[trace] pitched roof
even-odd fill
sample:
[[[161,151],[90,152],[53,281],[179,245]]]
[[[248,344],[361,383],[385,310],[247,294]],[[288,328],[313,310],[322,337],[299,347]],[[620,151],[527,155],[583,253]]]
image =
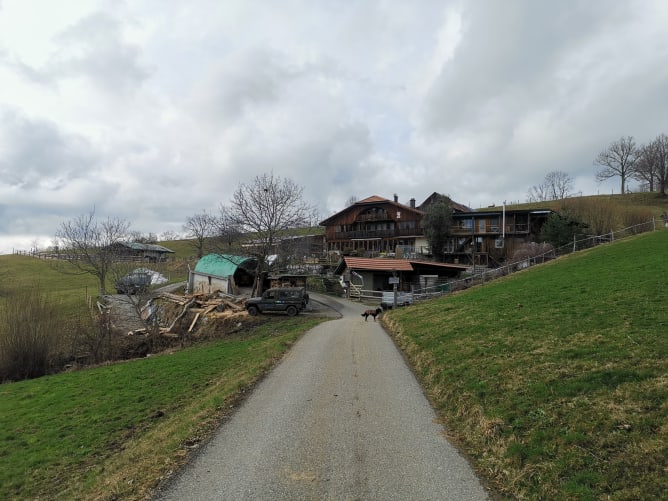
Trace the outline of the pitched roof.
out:
[[[258,261],[254,258],[223,254],[210,254],[201,258],[195,267],[194,271],[201,274],[222,277],[228,277],[233,275],[239,267],[250,269],[255,268]]]
[[[418,208],[423,211],[427,210],[430,205],[436,202],[441,198],[449,200],[451,206],[454,213],[461,212],[471,212],[472,209],[462,204],[458,203],[454,201],[448,197],[437,192],[433,192],[430,196],[425,199],[425,200]]]
[[[122,245],[129,248],[134,250],[138,250],[158,252],[169,253],[173,253],[176,252],[163,246],[155,244],[147,244],[135,242],[121,242],[121,246]]]
[[[376,195],[372,195],[372,196],[366,198],[362,200],[355,202],[355,203],[359,204],[366,203],[370,203],[385,202],[389,201],[389,200],[382,197]]]
[[[360,210],[360,206],[363,206],[382,203],[394,206],[402,210],[406,210],[416,212],[423,215],[423,211],[417,208],[408,206],[404,204],[375,195],[373,195],[355,203],[343,209],[324,220],[319,223],[322,226],[326,226],[337,219],[342,214],[355,210]]]

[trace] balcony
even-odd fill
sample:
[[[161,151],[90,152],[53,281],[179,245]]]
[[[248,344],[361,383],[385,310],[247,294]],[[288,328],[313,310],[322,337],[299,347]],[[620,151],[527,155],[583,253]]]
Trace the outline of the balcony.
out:
[[[364,222],[377,221],[386,221],[392,219],[387,212],[383,211],[383,212],[361,214],[357,216],[356,221]]]
[[[502,226],[497,224],[486,225],[481,228],[479,224],[476,224],[475,231],[469,226],[452,226],[449,233],[452,235],[483,235],[487,234],[492,235],[498,235],[502,233]],[[520,224],[507,224],[505,227],[505,234],[529,234],[529,225],[525,223]]]
[[[388,238],[423,235],[422,228],[396,229],[380,230],[356,230],[344,232],[336,232],[334,235],[334,240],[370,239]]]

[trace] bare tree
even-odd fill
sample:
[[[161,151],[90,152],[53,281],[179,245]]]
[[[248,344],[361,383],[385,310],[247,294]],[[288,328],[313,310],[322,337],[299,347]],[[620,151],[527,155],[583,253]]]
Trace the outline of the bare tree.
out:
[[[159,239],[161,241],[170,241],[177,240],[181,237],[175,232],[171,230],[166,230],[160,234]]]
[[[215,224],[214,237],[216,250],[222,253],[231,253],[234,244],[238,242],[242,236],[242,232],[238,224],[232,214],[230,208],[221,204],[219,208],[219,213],[217,218],[215,218]]]
[[[567,172],[559,171],[552,171],[546,174],[542,183],[529,189],[527,198],[529,202],[536,201],[559,200],[568,197],[573,188],[573,180]]]
[[[214,236],[216,228],[216,219],[205,211],[203,211],[187,218],[186,222],[183,226],[183,229],[186,233],[185,237],[191,239],[191,245],[196,252],[198,259],[202,257],[205,251],[207,240]]]
[[[94,211],[86,215],[82,215],[61,224],[60,228],[56,233],[56,237],[60,243],[61,256],[76,272],[90,274],[98,278],[101,296],[106,294],[106,280],[117,257],[118,250],[117,245],[126,239],[130,224],[126,220],[117,218],[109,218],[101,222],[97,220]]]
[[[314,208],[303,200],[303,189],[290,179],[277,177],[272,173],[258,176],[249,184],[241,183],[233,195],[229,211],[230,217],[247,238],[258,261],[255,289],[259,294],[261,287],[259,280],[267,265],[267,257],[273,253],[277,242],[282,233],[289,229],[306,226],[313,216]]]
[[[657,138],[646,145],[639,147],[639,157],[636,166],[636,170],[634,178],[640,181],[644,181],[649,186],[649,191],[653,192],[656,188],[662,195],[666,195],[666,190],[668,182],[668,136],[661,134]]]
[[[544,182],[540,184],[532,186],[527,193],[527,202],[540,202],[548,200],[548,191],[546,186]]]
[[[651,193],[654,191],[655,185],[657,178],[657,164],[656,151],[652,142],[646,145],[641,145],[638,149],[638,157],[635,168],[634,179],[645,183]]]
[[[346,200],[345,205],[347,207],[351,206],[358,202],[358,200],[357,196],[353,195],[352,195]]]
[[[668,186],[668,136],[665,134],[660,134],[652,143],[656,152],[657,162],[657,166],[656,173],[658,185],[658,189],[661,195],[665,197]]]
[[[638,156],[638,150],[633,136],[627,136],[613,142],[604,150],[600,152],[593,163],[603,168],[596,173],[596,180],[601,181],[615,177],[620,177],[621,181],[621,194],[626,193],[626,186],[627,180],[635,174],[635,167]]]
[[[573,179],[566,172],[560,171],[550,171],[545,177],[545,182],[547,186],[552,200],[560,200],[569,196],[573,188]]]
[[[158,240],[157,235],[153,233],[149,233],[145,234],[139,231],[135,230],[129,233],[128,238],[133,242],[141,243],[146,244],[155,244]]]

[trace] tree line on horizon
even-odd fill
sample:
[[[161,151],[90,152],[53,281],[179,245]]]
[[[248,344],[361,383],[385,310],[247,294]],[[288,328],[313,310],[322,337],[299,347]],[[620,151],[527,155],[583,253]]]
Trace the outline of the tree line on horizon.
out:
[[[621,194],[628,193],[628,182],[632,179],[640,182],[642,191],[658,192],[660,196],[666,196],[668,187],[668,136],[662,133],[653,140],[646,144],[637,144],[633,136],[623,136],[611,143],[595,157],[593,164],[601,168],[596,173],[596,178],[599,182],[616,177],[620,177],[621,189]],[[558,170],[547,173],[542,182],[533,186],[527,191],[526,202],[537,202],[559,200],[569,197],[572,193],[574,180],[568,173]]]

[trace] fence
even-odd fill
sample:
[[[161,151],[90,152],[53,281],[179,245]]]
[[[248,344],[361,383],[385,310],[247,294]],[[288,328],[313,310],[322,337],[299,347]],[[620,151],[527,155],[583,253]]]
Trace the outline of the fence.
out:
[[[657,224],[656,219],[650,221],[601,235],[591,236],[578,240],[574,238],[573,242],[558,248],[536,255],[522,258],[497,268],[490,269],[473,267],[467,276],[458,280],[441,279],[434,284],[424,288],[419,282],[411,284],[412,300],[418,301],[444,295],[456,291],[465,289],[475,285],[479,285],[510,274],[554,259],[560,256],[583,250],[645,232],[657,230]],[[369,290],[351,290],[350,299],[373,302],[382,298],[382,292]]]

